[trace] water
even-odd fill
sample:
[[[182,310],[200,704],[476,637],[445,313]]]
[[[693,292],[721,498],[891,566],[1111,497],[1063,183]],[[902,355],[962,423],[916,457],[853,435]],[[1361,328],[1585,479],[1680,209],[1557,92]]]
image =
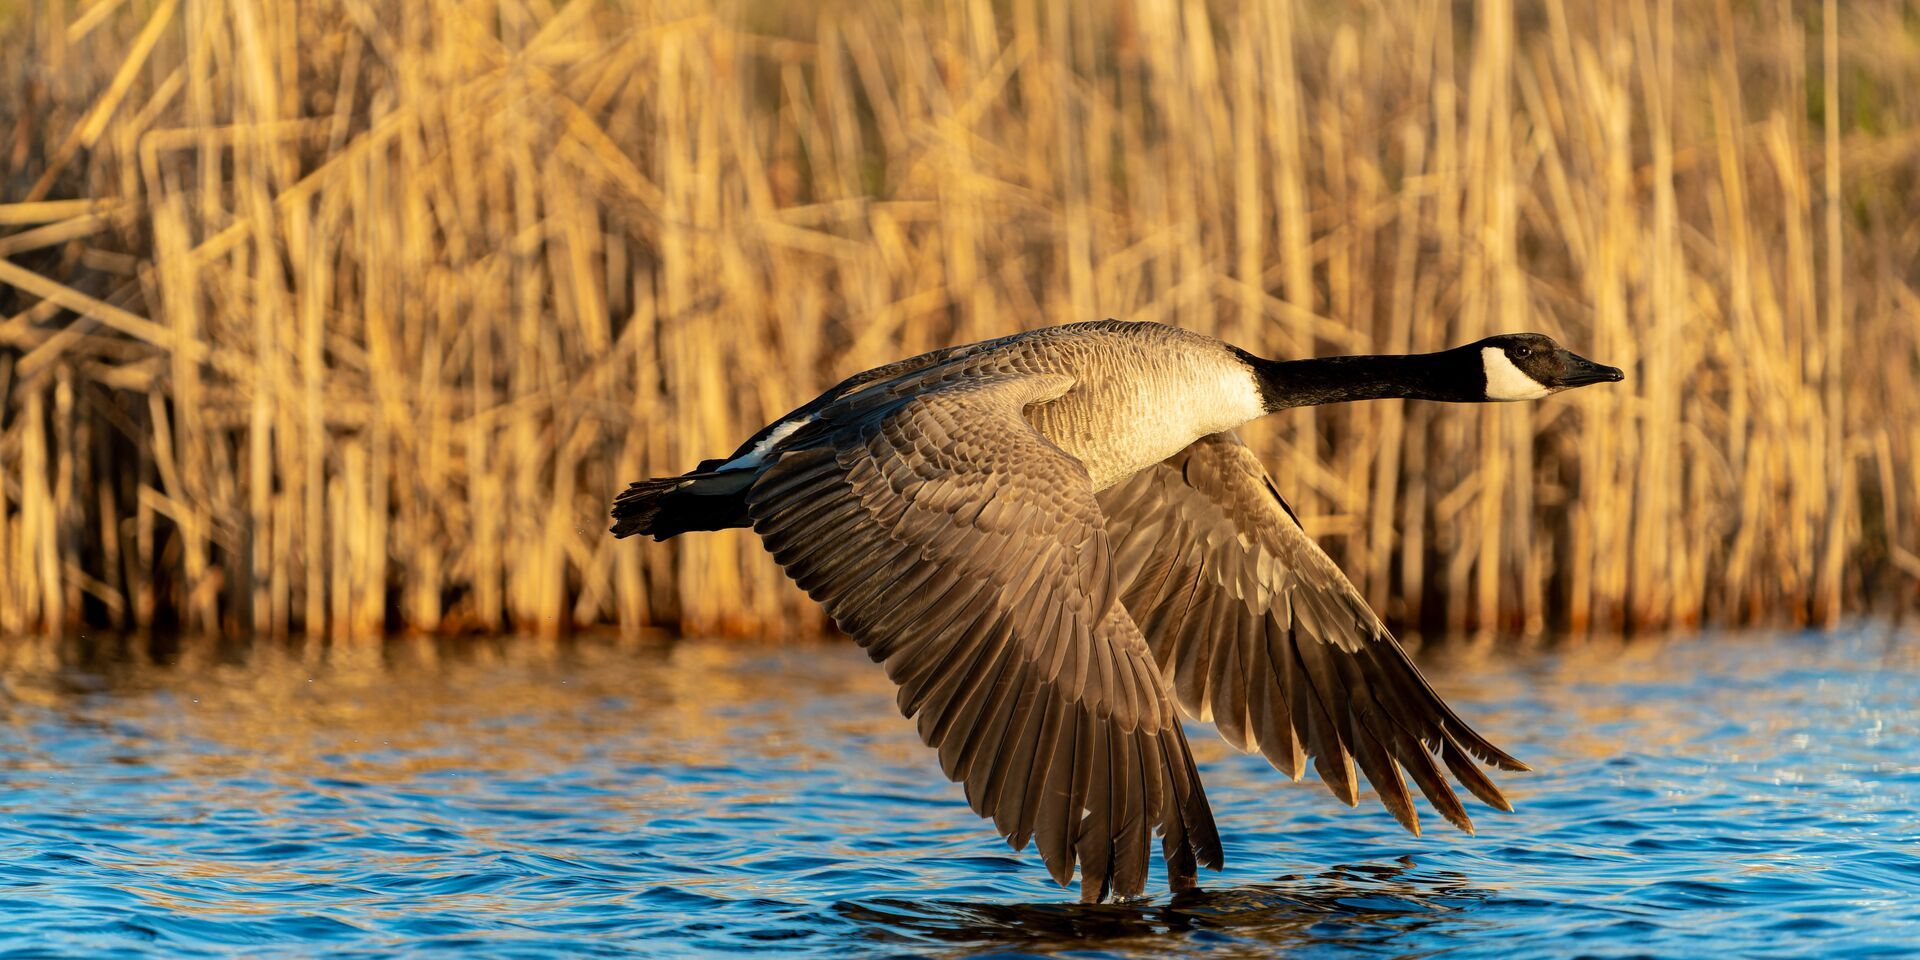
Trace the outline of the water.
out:
[[[1109,955],[1486,956],[1912,955],[1920,952],[1920,638],[1875,628],[1828,636],[1730,636],[1501,657],[1457,657],[1430,670],[1458,710],[1539,771],[1502,777],[1517,813],[1474,809],[1479,837],[1458,835],[1425,806],[1426,838],[1407,837],[1370,798],[1350,812],[1311,781],[1298,784],[1190,729],[1226,845],[1227,869],[1178,902],[1079,908],[1029,853],[1013,855],[967,809],[893,708],[891,687],[861,653],[841,644],[774,650],[729,642],[405,641],[359,645],[10,640],[0,654],[0,956],[662,956],[762,952],[780,956],[1037,954]]]

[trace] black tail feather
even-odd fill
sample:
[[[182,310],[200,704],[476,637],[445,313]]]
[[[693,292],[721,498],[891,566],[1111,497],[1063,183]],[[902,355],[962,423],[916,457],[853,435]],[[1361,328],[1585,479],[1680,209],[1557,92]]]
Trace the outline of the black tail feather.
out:
[[[661,513],[661,499],[684,482],[680,477],[654,478],[633,483],[615,498],[610,512],[614,523],[610,531],[618,538],[653,533]]]
[[[678,477],[655,478],[634,482],[614,499],[611,512],[614,523],[610,530],[619,539],[643,533],[661,541],[684,532],[746,526],[749,522],[744,496],[744,484],[739,474],[723,475],[696,472]]]

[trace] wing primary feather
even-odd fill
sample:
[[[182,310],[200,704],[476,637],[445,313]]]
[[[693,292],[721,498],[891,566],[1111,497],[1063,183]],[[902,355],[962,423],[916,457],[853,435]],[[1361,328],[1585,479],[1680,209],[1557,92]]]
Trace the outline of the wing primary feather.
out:
[[[1034,708],[1037,685],[1033,682],[1030,663],[1017,657],[1007,657],[1009,675],[1003,675],[994,700],[986,709],[995,720],[992,728],[968,746],[969,756],[962,760],[969,770],[970,781],[976,778],[981,784],[982,814],[993,818],[1003,834],[1009,836],[1018,817],[1007,812],[1006,801],[1009,787],[1016,778],[1023,784],[1025,773],[1010,768],[1016,760]],[[974,772],[983,770],[984,774],[974,778]]]
[[[1487,806],[1506,812],[1512,812],[1514,808],[1495,783],[1477,768],[1473,761],[1449,734],[1443,744],[1441,752],[1443,760],[1456,779]]]
[[[1143,761],[1154,769],[1154,775],[1163,781],[1163,805],[1159,814],[1162,842],[1162,854],[1166,865],[1169,888],[1176,893],[1197,888],[1197,860],[1187,824],[1187,814],[1183,797],[1184,785],[1179,782],[1164,729],[1143,741]]]
[[[1021,800],[1014,810],[1014,832],[1010,838],[1015,843],[1026,843],[1035,836],[1035,828],[1048,820],[1048,811],[1059,807],[1050,805],[1046,783],[1054,771],[1062,743],[1067,739],[1060,734],[1066,715],[1063,701],[1041,683],[1038,703],[1034,711],[1040,728],[1032,735],[1031,760],[1023,755],[1012,771],[1025,779],[1025,786],[1019,790]],[[1052,818],[1051,822],[1058,824],[1062,818]]]
[[[1000,744],[1013,720],[1013,710],[1017,703],[1009,698],[1010,694],[1017,699],[1013,684],[1020,679],[1025,666],[1023,658],[1009,646],[1002,647],[991,670],[991,680],[977,687],[962,706],[953,727],[959,737],[953,766],[958,780],[962,781],[976,812],[991,818],[997,805],[991,791],[993,780],[992,756],[982,753],[990,747],[994,755],[998,753]]]
[[[1267,615],[1260,619],[1261,630],[1257,641],[1266,681],[1260,688],[1267,692],[1264,710],[1256,719],[1265,718],[1260,737],[1262,753],[1275,768],[1297,782],[1304,772],[1304,755],[1294,724],[1295,711],[1290,702],[1291,693],[1288,689],[1286,660],[1276,660],[1273,648],[1276,642],[1284,643],[1283,634],[1271,616]]]
[[[936,576],[947,575],[938,565],[923,564],[902,564],[903,569],[886,573],[869,581],[854,584],[846,593],[828,604],[831,613],[837,608],[853,614],[855,626],[852,631],[856,637],[875,634],[871,624],[876,620],[898,613],[901,604],[923,596],[922,591],[928,581]],[[875,602],[885,596],[894,602],[882,606]]]
[[[1383,711],[1376,709],[1373,713],[1382,720],[1383,731],[1389,739],[1390,751],[1435,809],[1455,827],[1470,835],[1475,833],[1473,822],[1439,768],[1433,755],[1402,725]]]
[[[1392,679],[1397,693],[1415,707],[1403,713],[1423,715],[1434,729],[1426,736],[1439,737],[1443,731],[1453,733],[1462,745],[1489,765],[1505,770],[1524,771],[1530,769],[1527,765],[1491,744],[1459,718],[1433,688],[1402,647],[1389,636],[1383,636],[1384,643],[1369,645],[1378,674]]]
[[[810,536],[840,514],[857,515],[862,513],[858,499],[830,495],[844,490],[843,481],[831,474],[820,474],[821,478],[802,491],[804,498],[782,498],[775,501],[780,507],[761,516],[755,528],[772,549],[784,543],[784,538],[795,533]]]
[[[1142,804],[1139,818],[1143,826],[1143,836],[1150,838],[1152,829],[1163,829],[1168,822],[1179,822],[1179,817],[1168,802],[1168,786],[1164,778],[1163,764],[1159,760],[1158,749],[1159,743],[1157,730],[1143,728],[1129,735],[1130,752],[1133,759],[1135,775],[1142,786]]]
[[[980,581],[963,572],[942,571],[921,581],[921,588],[890,610],[885,611],[868,624],[867,629],[876,635],[887,636],[909,631],[917,635],[939,635],[955,619],[967,612],[983,591]]]
[[[981,724],[981,700],[989,683],[997,681],[1007,648],[1012,639],[1011,631],[1003,627],[987,634],[967,666],[955,672],[956,681],[939,709],[938,716],[928,741],[938,745],[950,780],[961,781],[966,780],[966,771],[960,764],[961,748],[970,731]]]
[[[1073,881],[1073,781],[1079,746],[1079,708],[1055,695],[1042,740],[1055,746],[1049,762],[1034,761],[1033,772],[1039,779],[1039,801],[1033,811],[1033,842],[1046,862],[1046,870],[1063,888]],[[1033,780],[1026,787],[1033,792]]]
[[[824,465],[835,461],[834,450],[825,447],[787,452],[756,480],[749,494],[749,503],[779,501],[785,502],[791,493],[804,488],[806,484],[825,478],[834,479],[835,471]]]
[[[1101,759],[1095,752],[1103,726],[1086,704],[1077,704],[1075,709],[1076,719],[1076,738],[1066,834],[1080,859],[1083,897],[1092,874],[1079,843],[1084,826],[1084,821],[1094,809],[1090,794],[1094,787],[1094,775]],[[1103,864],[1101,871],[1103,879],[1105,870]]]
[[[922,681],[924,693],[917,700],[917,718],[923,739],[937,748],[944,742],[951,716],[950,710],[957,700],[957,695],[975,679],[965,673],[970,666],[976,664],[985,653],[1003,643],[1010,634],[1010,627],[1004,619],[998,619],[984,625],[977,623],[962,637],[954,638],[942,655],[943,665],[927,673]]]
[[[1329,654],[1328,659],[1344,691],[1350,743],[1354,745],[1354,755],[1382,803],[1408,831],[1419,837],[1421,832],[1417,812],[1413,806],[1393,746],[1391,723],[1376,712],[1372,689],[1362,668],[1353,658]]]
[[[1108,742],[1109,726],[1096,717],[1087,726],[1092,729],[1089,745],[1088,786],[1079,805],[1082,811],[1075,832],[1075,848],[1081,866],[1081,902],[1086,903],[1103,902],[1113,889],[1115,855],[1112,814],[1114,805],[1111,754]]]
[[[1420,836],[1418,817],[1397,766],[1378,741],[1357,710],[1348,710],[1350,742],[1354,744],[1354,757],[1372,785],[1383,806],[1412,834]]]
[[[1296,640],[1294,645],[1295,658],[1308,693],[1311,750],[1314,756],[1314,765],[1322,780],[1335,795],[1349,806],[1357,806],[1358,798],[1354,777],[1353,758],[1334,713],[1345,700],[1335,695],[1331,673],[1323,664],[1325,653],[1317,643],[1301,644]]]
[[[941,633],[917,633],[908,637],[892,651],[885,663],[889,676],[901,689],[898,700],[903,715],[911,717],[918,714],[937,685],[939,671],[961,647],[971,642],[968,638],[993,627],[1005,618],[989,605],[982,604],[965,612]]]
[[[923,701],[926,687],[930,681],[936,681],[956,653],[970,642],[969,637],[1003,618],[1000,612],[988,603],[969,607],[960,607],[955,617],[940,630],[918,629],[911,625],[895,638],[875,643],[889,647],[885,664],[889,677],[904,688],[912,688],[917,692],[900,700],[904,711],[910,705],[914,708],[906,715],[913,716]]]
[[[1247,628],[1254,622],[1247,616],[1236,616],[1235,606],[1243,608],[1237,599],[1223,593],[1216,593],[1200,618],[1214,642],[1211,678],[1208,684],[1208,698],[1215,724],[1221,735],[1239,750],[1246,751],[1250,746],[1247,734],[1246,687],[1250,672],[1243,654]]]
[[[1283,761],[1285,755],[1276,752],[1285,742],[1288,726],[1287,711],[1279,679],[1272,674],[1264,633],[1256,639],[1257,649],[1250,651],[1249,671],[1246,680],[1246,708],[1248,716],[1248,736],[1250,749],[1256,750],[1276,768],[1284,772]]]
[[[1114,862],[1113,892],[1121,897],[1136,897],[1144,890],[1149,852],[1148,835],[1148,820],[1145,814],[1146,785],[1138,779],[1139,766],[1134,733],[1109,725],[1109,779],[1113,808],[1110,825],[1113,840]]]
[[[1176,625],[1177,649],[1173,680],[1177,699],[1192,715],[1204,721],[1212,719],[1207,683],[1209,675],[1209,639],[1190,629],[1182,629]],[[1192,609],[1193,600],[1201,587],[1205,573],[1204,567],[1191,572],[1191,582],[1180,602],[1182,613],[1172,621],[1177,625],[1187,624],[1186,614]]]
[[[784,564],[806,569],[811,580],[822,583],[859,578],[848,573],[853,570],[870,569],[885,556],[854,536],[859,521],[857,517],[850,517],[844,522],[836,522],[809,534],[817,539],[800,544],[791,549],[777,549],[770,544],[769,549]]]
[[[876,609],[873,601],[898,587],[898,594],[907,595],[934,572],[925,566],[905,563],[897,563],[890,567],[882,568],[878,576],[849,585],[831,584],[834,589],[823,589],[814,596],[856,641],[869,642],[875,637],[868,627],[873,619],[886,613],[891,606]],[[898,556],[904,559],[908,551],[902,549]]]
[[[1196,857],[1201,865],[1217,871],[1224,868],[1225,861],[1221,840],[1201,778],[1182,728],[1176,724],[1170,729],[1170,736],[1177,745],[1178,761],[1183,771],[1182,777],[1190,787],[1183,807],[1190,837],[1194,840]]]

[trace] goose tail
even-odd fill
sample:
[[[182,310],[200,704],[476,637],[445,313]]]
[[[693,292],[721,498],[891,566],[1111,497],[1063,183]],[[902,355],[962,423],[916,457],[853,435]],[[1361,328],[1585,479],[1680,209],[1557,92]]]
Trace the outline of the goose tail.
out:
[[[714,530],[748,526],[750,522],[743,494],[752,479],[747,471],[730,471],[726,473],[696,472],[674,477],[654,478],[634,482],[614,499],[611,510],[612,532],[619,539],[644,533],[660,542],[684,532]]]

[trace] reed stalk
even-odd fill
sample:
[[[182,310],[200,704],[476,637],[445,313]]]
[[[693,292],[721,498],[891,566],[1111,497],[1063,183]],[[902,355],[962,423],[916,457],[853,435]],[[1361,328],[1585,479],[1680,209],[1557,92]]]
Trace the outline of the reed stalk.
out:
[[[1920,237],[1909,214],[1920,199],[1920,42],[1904,5],[1392,0],[1366,5],[1241,2],[790,4],[512,0],[0,0],[0,632],[103,626],[360,637],[392,630],[563,630],[597,623],[783,634],[823,623],[745,532],[616,545],[604,531],[606,502],[629,479],[684,471],[845,375],[909,353],[1040,325],[1113,316],[1178,323],[1278,356],[1435,349],[1501,330],[1541,330],[1630,373],[1627,383],[1540,403],[1481,409],[1386,402],[1292,413],[1247,428],[1308,525],[1390,620],[1447,631],[1582,632],[1763,621],[1830,623],[1920,596]]]

